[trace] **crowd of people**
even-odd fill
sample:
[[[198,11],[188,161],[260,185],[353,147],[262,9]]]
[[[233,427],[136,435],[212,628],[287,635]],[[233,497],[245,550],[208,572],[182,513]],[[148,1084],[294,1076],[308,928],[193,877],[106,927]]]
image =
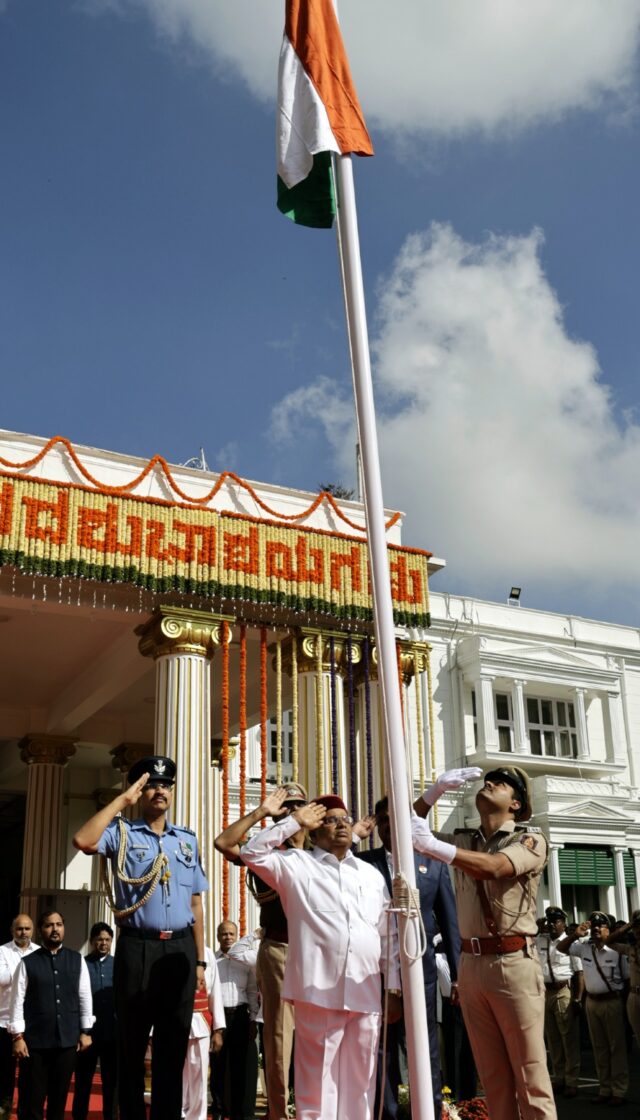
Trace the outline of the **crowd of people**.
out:
[[[80,828],[73,841],[80,850],[102,855],[112,867],[111,901],[119,936],[103,921],[90,929],[87,957],[65,947],[64,917],[51,909],[39,915],[35,934],[28,914],[15,917],[9,943],[0,948],[0,1116],[10,1116],[17,1068],[18,1120],[43,1120],[62,1120],[73,1073],[73,1120],[87,1120],[93,1077],[100,1062],[103,1120],[144,1120],[148,1114],[144,1059],[151,1050],[150,1120],[218,1120],[254,1120],[259,1056],[262,1052],[269,1120],[288,1120],[291,1099],[300,1120],[393,1120],[398,1114],[398,1086],[406,1080],[402,988],[397,931],[390,901],[395,871],[388,799],[380,799],[371,818],[354,822],[342,798],[330,793],[309,802],[304,787],[295,781],[270,793],[259,807],[224,830],[214,841],[224,858],[247,868],[247,882],[260,907],[260,929],[239,939],[236,923],[224,920],[217,929],[217,952],[204,943],[202,892],[208,889],[194,833],[169,821],[176,767],[170,759],[154,756],[133,766],[127,789]],[[476,799],[481,828],[432,834],[428,812],[442,794],[481,776],[473,767],[446,773],[416,800],[412,820],[417,896],[427,937],[423,966],[434,1110],[439,1119],[444,1078],[460,1101],[475,1096],[481,1085],[492,1120],[554,1120],[558,1094],[570,1099],[579,1093],[582,1023],[587,1022],[599,1084],[593,1104],[623,1105],[628,1091],[628,1055],[633,1033],[640,1044],[640,910],[626,924],[596,910],[585,923],[571,925],[558,906],[537,917],[537,891],[548,853],[546,839],[530,822],[532,807],[529,780],[519,767],[504,766],[485,774]],[[360,850],[376,827],[380,844]]]

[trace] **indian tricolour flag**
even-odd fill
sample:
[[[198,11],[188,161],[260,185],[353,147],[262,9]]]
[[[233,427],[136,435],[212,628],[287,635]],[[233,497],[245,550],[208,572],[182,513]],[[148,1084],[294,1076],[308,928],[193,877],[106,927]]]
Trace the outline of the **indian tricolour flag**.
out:
[[[278,185],[278,208],[288,217],[299,224],[316,227],[331,227],[335,213],[335,200],[331,168],[331,153],[373,155],[373,150],[356,93],[332,0],[287,0],[285,29],[279,64],[279,95],[277,131]]]

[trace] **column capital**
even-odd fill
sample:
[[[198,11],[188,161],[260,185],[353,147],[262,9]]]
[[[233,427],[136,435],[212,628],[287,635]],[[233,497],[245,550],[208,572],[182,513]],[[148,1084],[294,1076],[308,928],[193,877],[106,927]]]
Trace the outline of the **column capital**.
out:
[[[216,616],[198,611],[168,606],[159,606],[147,622],[136,628],[135,632],[139,637],[139,648],[143,656],[151,656],[155,659],[167,655],[179,653],[189,653],[212,658],[216,647],[222,643],[222,622],[229,623],[227,641],[231,642],[231,628],[235,621],[234,617]]]
[[[425,672],[427,668],[428,658],[431,647],[426,643],[419,643],[401,642],[399,659],[400,663],[400,669],[405,685],[409,685],[415,674]]]
[[[28,765],[45,763],[65,766],[75,753],[77,740],[69,737],[44,734],[28,734],[22,738],[18,744],[22,761]]]
[[[223,745],[223,741],[221,737],[211,738],[210,749],[210,753],[211,765],[220,770],[222,765]],[[227,758],[229,762],[236,757],[239,739],[232,737],[229,741]]]
[[[562,843],[555,841],[548,841],[548,848],[549,852],[562,850],[566,846]]]
[[[323,630],[304,630],[300,631],[298,635],[297,662],[298,673],[314,672],[318,667],[318,645],[320,641],[320,653],[323,671],[329,672],[331,665],[331,638],[333,638],[335,668],[344,677],[348,672],[349,651],[348,636],[343,632],[335,632]],[[292,639],[288,638],[282,641],[282,665],[284,670],[291,676],[292,670]],[[351,663],[354,668],[362,661],[361,640],[351,635]],[[275,656],[273,662],[275,668]]]
[[[112,756],[112,767],[125,776],[134,764],[144,758],[154,755],[155,751],[153,744],[149,744],[132,742],[123,742],[109,751]]]

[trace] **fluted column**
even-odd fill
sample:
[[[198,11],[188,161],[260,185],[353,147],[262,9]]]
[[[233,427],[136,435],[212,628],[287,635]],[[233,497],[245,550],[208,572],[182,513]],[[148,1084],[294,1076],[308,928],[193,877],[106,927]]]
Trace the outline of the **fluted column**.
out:
[[[405,749],[411,792],[416,783],[425,789],[432,767],[431,753],[428,746],[431,734],[430,722],[433,714],[429,710],[429,696],[427,691],[427,708],[425,712],[423,702],[424,694],[421,688],[421,677],[428,667],[428,658],[430,647],[423,643],[411,643],[401,642],[400,669],[403,687],[403,709],[405,736]]]
[[[635,885],[631,889],[631,906],[634,911],[640,908],[640,849],[632,849],[632,856],[634,860],[635,872]]]
[[[145,656],[153,656],[156,666],[155,752],[173,759],[177,765],[176,785],[171,816],[175,822],[193,829],[198,837],[205,871],[211,863],[213,848],[213,782],[211,762],[210,693],[210,663],[216,648],[221,642],[222,624],[224,620],[206,613],[171,607],[159,607],[148,622],[137,629],[140,652]],[[212,890],[205,902],[208,932],[211,928],[212,912]],[[232,635],[228,627],[228,641]]]
[[[617,918],[625,921],[629,921],[629,914],[628,897],[625,880],[625,874],[623,856],[629,849],[621,847],[614,847],[613,850],[614,855],[615,881],[614,893],[615,897],[615,912]]]
[[[607,757],[608,761],[620,764],[628,763],[628,755],[621,696],[620,692],[607,692],[603,699],[603,711],[605,723],[607,746]]]
[[[298,692],[299,779],[307,789],[311,798],[332,789],[332,715],[331,692],[331,640],[333,637],[335,673],[335,709],[338,773],[338,791],[348,802],[350,795],[350,770],[348,756],[348,736],[345,709],[346,696],[345,679],[347,674],[348,643],[344,634],[305,630],[299,634],[297,654]],[[290,642],[284,642],[282,649],[283,669],[291,674],[292,666]],[[351,660],[354,667],[361,659],[360,643],[351,640]]]
[[[512,682],[512,698],[514,729],[514,753],[525,754],[530,754],[530,741],[527,733],[524,700],[524,681],[516,679]]]
[[[381,701],[381,694],[378,675],[377,650],[374,645],[369,646],[369,704],[371,751],[371,775],[369,771],[367,752],[367,702],[364,674],[364,657],[357,668],[356,678],[357,690],[357,720],[358,734],[357,741],[359,788],[358,816],[365,816],[368,811],[368,789],[370,780],[372,789],[372,807],[386,790],[386,779],[384,765],[384,743],[385,727]]]
[[[63,847],[62,840],[63,770],[75,752],[75,740],[67,737],[31,734],[24,737],[19,744],[21,757],[28,767],[26,812],[21,891],[21,908],[35,920],[39,907],[38,897],[48,893],[55,894],[60,886]]]
[[[562,908],[562,903],[561,884],[559,862],[559,852],[564,845],[553,843],[549,843],[548,871],[549,893],[549,900],[551,905]]]
[[[475,686],[478,749],[493,752],[498,751],[498,736],[495,715],[493,691],[493,677],[482,673]]]
[[[589,757],[589,749],[585,699],[585,689],[581,688],[574,689],[575,703],[576,732],[577,742],[577,759],[585,759]]]

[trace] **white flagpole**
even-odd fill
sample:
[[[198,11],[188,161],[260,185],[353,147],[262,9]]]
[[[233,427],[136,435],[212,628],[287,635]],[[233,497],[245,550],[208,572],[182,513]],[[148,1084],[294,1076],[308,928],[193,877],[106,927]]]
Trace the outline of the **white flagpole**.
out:
[[[373,591],[374,616],[385,727],[385,762],[396,872],[415,888],[415,871],[410,819],[410,791],[404,751],[404,735],[397,665],[396,645],[373,390],[351,157],[337,154],[333,160],[336,187],[338,237],[352,366],[358,435],[361,453],[364,499]],[[412,959],[419,947],[419,919],[399,915],[400,951],[411,1098],[412,1120],[434,1120],[434,1113],[422,958]]]

